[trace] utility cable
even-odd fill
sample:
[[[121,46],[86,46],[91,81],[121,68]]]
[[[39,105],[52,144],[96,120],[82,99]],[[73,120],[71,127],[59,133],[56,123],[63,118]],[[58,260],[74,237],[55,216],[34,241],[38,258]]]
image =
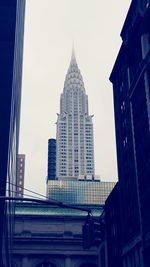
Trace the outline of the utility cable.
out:
[[[14,193],[18,195],[19,194],[22,196],[27,196],[33,198],[33,195],[26,194],[19,192],[18,192],[14,190],[6,189],[6,192],[10,193]],[[44,200],[45,200],[45,198],[41,198],[37,197],[34,196],[35,199]],[[1,187],[0,187],[1,189],[5,189]]]
[[[6,182],[18,188],[20,188],[26,191],[37,195],[40,196],[45,197],[43,198],[48,199],[45,195],[38,193],[32,190],[30,190],[20,185],[16,185],[15,183],[9,182],[8,181]]]

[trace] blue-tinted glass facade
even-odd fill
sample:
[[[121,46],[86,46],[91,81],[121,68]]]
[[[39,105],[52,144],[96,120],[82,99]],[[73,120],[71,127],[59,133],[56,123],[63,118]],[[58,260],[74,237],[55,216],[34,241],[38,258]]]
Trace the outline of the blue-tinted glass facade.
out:
[[[7,195],[9,196],[13,194],[13,184],[16,180],[16,160],[18,148],[19,125],[20,115],[21,89],[22,67],[23,42],[24,24],[24,20],[25,0],[1,0],[0,3],[0,163],[0,195],[3,196]],[[10,252],[12,249],[12,222],[9,215],[13,210],[11,203],[7,202],[7,210],[4,201],[0,201],[0,212],[1,216],[0,231],[0,266],[11,266],[11,257]],[[3,254],[2,251],[2,246],[3,248]]]
[[[48,180],[55,180],[56,178],[56,139],[52,139],[52,138],[48,140]]]
[[[47,186],[48,191],[48,195],[49,199],[54,199],[58,201],[65,203],[63,204],[84,205],[104,205],[105,201],[112,190],[115,184],[114,182],[110,182],[92,181],[70,181],[66,180],[66,181],[61,180],[61,181],[55,180],[57,181],[48,181],[48,188]]]

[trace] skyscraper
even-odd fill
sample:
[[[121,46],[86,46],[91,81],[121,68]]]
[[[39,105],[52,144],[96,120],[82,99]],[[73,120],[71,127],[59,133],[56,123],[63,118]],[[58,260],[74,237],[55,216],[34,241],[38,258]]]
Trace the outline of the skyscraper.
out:
[[[93,130],[92,115],[89,115],[88,104],[88,97],[86,94],[82,77],[76,61],[75,54],[73,48],[72,55],[70,65],[68,70],[64,84],[63,92],[60,98],[60,114],[58,114],[57,124],[56,147],[56,175],[59,180],[74,179],[76,180],[82,177],[94,177],[94,153]]]
[[[16,164],[18,148],[20,111],[21,95],[22,64],[23,44],[24,20],[25,0],[1,0],[0,3],[0,196],[2,197],[14,195],[16,179]],[[13,206],[11,201],[7,203],[7,208],[5,200],[0,199],[0,214],[1,218],[0,227],[0,266],[11,266],[12,238]]]
[[[55,139],[52,138],[48,140],[48,169],[47,180],[55,180],[56,178],[56,139]]]
[[[48,156],[48,168],[47,191],[47,197],[66,204],[77,205],[103,205],[106,199],[116,183],[110,182],[101,182],[99,176],[95,175],[94,168],[94,153],[93,130],[92,115],[89,115],[88,104],[88,97],[86,94],[82,77],[76,61],[75,54],[73,48],[71,60],[64,84],[64,88],[60,98],[60,114],[58,114],[57,125],[56,144],[54,139],[49,139]],[[53,170],[55,170],[55,156],[56,158],[56,177]],[[56,154],[54,153],[56,148]]]

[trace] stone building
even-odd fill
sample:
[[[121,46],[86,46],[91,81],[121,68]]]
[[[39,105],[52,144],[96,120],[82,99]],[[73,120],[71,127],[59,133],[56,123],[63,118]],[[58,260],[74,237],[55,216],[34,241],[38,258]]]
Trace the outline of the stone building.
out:
[[[44,205],[43,204],[25,203],[21,203],[16,204],[15,220],[14,243],[13,267],[98,267],[98,250],[97,246],[93,246],[89,249],[83,249],[82,228],[87,216],[87,212],[78,210],[60,207]],[[103,210],[103,206],[92,206],[92,214],[94,218],[98,218]],[[84,209],[86,208],[84,204]]]

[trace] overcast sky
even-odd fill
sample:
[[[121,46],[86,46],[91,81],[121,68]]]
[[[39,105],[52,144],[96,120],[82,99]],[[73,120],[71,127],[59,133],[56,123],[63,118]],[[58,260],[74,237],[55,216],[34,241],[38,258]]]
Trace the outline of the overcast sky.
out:
[[[82,74],[85,87],[89,100],[89,113],[94,115],[93,121],[94,131],[95,164],[96,174],[101,176],[101,179],[105,181],[117,181],[117,175],[116,150],[115,139],[114,118],[112,88],[109,78],[112,69],[121,44],[120,34],[131,0],[111,0],[107,1],[95,0],[26,0],[25,34],[24,45],[24,56],[23,75],[22,98],[20,138],[20,153],[26,154],[25,187],[40,193],[45,194],[47,170],[47,161],[48,139],[56,137],[56,126],[57,112],[59,113],[60,94],[62,93],[65,78],[71,57],[72,45],[74,44],[77,62]]]

